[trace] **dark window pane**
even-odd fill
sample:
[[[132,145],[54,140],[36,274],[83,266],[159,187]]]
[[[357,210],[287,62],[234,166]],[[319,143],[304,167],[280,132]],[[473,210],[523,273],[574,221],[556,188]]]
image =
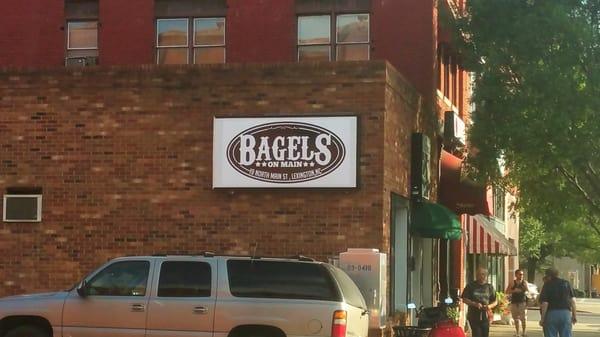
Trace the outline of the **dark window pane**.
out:
[[[303,13],[311,14],[320,13],[328,13],[334,10],[334,0],[296,0],[295,5],[296,13],[302,14]]]
[[[157,20],[157,46],[162,47],[167,47],[188,46],[188,19],[165,19],[163,20]]]
[[[356,45],[338,45],[336,50],[337,54],[337,60],[342,61],[368,60],[369,60],[369,45],[363,44],[358,44]]]
[[[298,55],[298,61],[330,61],[330,48],[327,44],[327,46],[299,46]]]
[[[308,299],[330,301],[340,301],[340,295],[330,274],[322,265],[311,263],[244,260],[229,260],[227,263],[231,294],[240,297],[276,298],[293,299]]]
[[[319,13],[342,12],[346,13],[367,12],[371,11],[371,0],[299,0],[295,0],[295,9],[297,14],[312,14]]]
[[[160,48],[156,51],[158,52],[157,63],[160,64],[188,64],[188,48]]]
[[[38,199],[35,197],[18,197],[12,196],[6,198],[5,206],[6,220],[36,220],[38,215]]]
[[[88,284],[88,292],[90,296],[145,296],[149,270],[149,261],[125,261],[114,263],[108,266],[92,278]]]
[[[211,268],[209,264],[204,262],[172,261],[162,263],[158,289],[158,297],[210,297],[211,293]]]
[[[204,17],[215,16],[226,16],[227,12],[227,7],[226,0],[154,0],[155,16],[158,17],[189,17],[200,16]]]
[[[335,0],[335,12],[362,12],[371,10],[371,0]]]
[[[369,14],[349,14],[347,15],[337,15],[337,43],[369,43]]]
[[[225,62],[225,47],[208,47],[204,48],[194,48],[194,64],[217,64]]]
[[[68,22],[68,48],[70,49],[74,48],[83,49],[92,49],[97,48],[98,34],[97,25],[97,21],[87,21],[83,22]]]
[[[65,0],[65,19],[97,19],[99,12],[99,4],[98,0]]]
[[[308,16],[298,17],[298,45],[315,44],[329,44],[331,40],[330,35],[330,16],[326,15],[319,16]]]
[[[194,19],[194,46],[217,46],[225,44],[225,18],[203,18],[201,19]]]

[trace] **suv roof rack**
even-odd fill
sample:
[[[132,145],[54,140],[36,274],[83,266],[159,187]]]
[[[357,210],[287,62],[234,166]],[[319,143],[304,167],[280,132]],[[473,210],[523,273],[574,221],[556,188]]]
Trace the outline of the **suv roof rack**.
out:
[[[256,256],[248,255],[224,254],[216,254],[211,251],[203,251],[196,253],[191,253],[180,256],[196,256],[213,257],[217,256],[232,257],[243,257],[252,259],[257,260],[265,258],[270,259],[268,258],[279,259],[292,259],[307,262],[313,262],[318,261],[313,258],[305,256],[300,254],[292,256],[266,256],[254,255]],[[171,255],[166,253],[154,253],[149,256],[156,257],[165,257]],[[131,256],[136,256],[135,254]]]
[[[296,259],[300,261],[304,261],[313,262],[315,261],[315,259],[301,255],[298,255],[292,258]]]

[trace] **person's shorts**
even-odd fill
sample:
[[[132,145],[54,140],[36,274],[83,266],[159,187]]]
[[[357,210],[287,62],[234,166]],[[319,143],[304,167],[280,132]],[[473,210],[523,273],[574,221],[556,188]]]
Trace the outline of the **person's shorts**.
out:
[[[526,302],[522,302],[524,303],[511,303],[510,308],[512,315],[513,319],[519,319],[523,321],[527,321],[527,306]]]

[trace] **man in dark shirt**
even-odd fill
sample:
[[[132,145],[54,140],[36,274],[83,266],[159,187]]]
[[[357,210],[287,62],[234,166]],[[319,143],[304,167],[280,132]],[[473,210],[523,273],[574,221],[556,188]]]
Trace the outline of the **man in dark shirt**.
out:
[[[468,305],[468,311],[467,316],[472,332],[472,337],[489,337],[489,318],[488,309],[492,309],[497,305],[496,294],[493,286],[487,282],[487,270],[484,268],[478,268],[476,274],[476,280],[468,284],[463,291],[462,296],[464,303]]]
[[[545,274],[548,279],[543,286],[540,296],[541,307],[540,305],[541,317],[540,324],[543,328],[545,337],[572,337],[572,324],[576,324],[576,306],[574,298],[574,293],[569,282],[558,277],[559,271],[554,268],[548,268]]]

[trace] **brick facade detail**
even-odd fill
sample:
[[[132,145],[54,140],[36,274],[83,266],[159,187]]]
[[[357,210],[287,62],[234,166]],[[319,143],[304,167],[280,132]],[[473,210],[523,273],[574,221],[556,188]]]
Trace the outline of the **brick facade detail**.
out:
[[[229,254],[288,255],[302,254],[326,260],[351,247],[378,248],[389,253],[390,193],[408,197],[410,138],[422,100],[415,91],[389,64],[379,61],[344,63],[244,65],[158,67],[154,66],[100,67],[84,69],[24,70],[0,69],[0,195],[10,187],[34,186],[43,188],[43,221],[39,223],[0,223],[0,295],[65,288],[101,263],[116,256],[160,253],[189,254],[206,250]],[[359,116],[359,189],[264,189],[212,189],[212,122],[214,116],[342,115],[355,114]]]

